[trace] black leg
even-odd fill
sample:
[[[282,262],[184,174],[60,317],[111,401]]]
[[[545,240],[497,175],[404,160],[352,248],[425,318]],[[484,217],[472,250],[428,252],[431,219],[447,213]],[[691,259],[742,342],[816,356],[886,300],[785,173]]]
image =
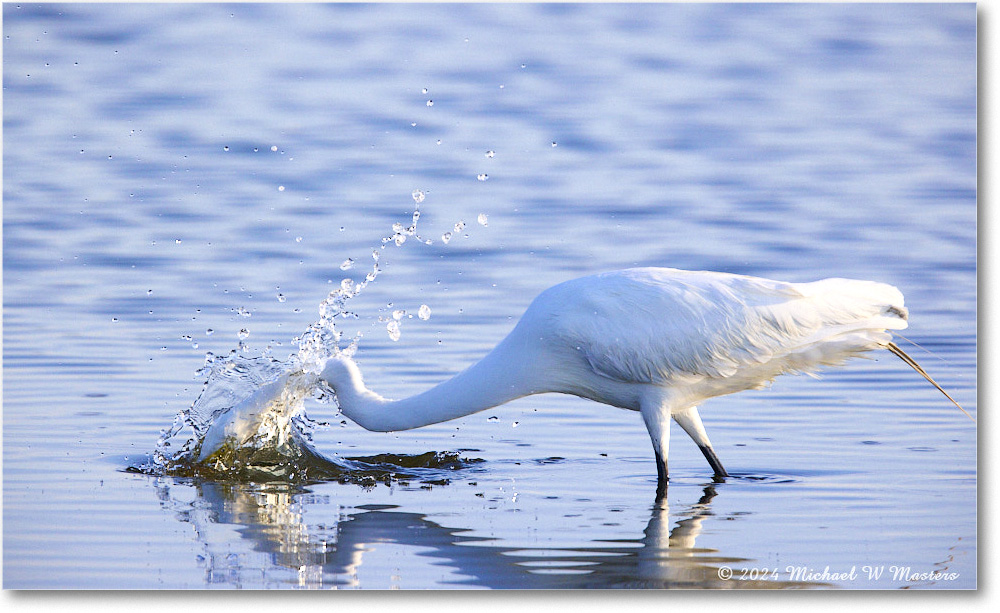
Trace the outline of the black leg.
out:
[[[714,471],[716,477],[724,478],[729,476],[712,448],[713,447],[698,445],[703,454]]]
[[[668,473],[667,460],[661,457],[659,453],[654,450],[657,469],[657,499],[662,498],[666,493],[668,481]]]

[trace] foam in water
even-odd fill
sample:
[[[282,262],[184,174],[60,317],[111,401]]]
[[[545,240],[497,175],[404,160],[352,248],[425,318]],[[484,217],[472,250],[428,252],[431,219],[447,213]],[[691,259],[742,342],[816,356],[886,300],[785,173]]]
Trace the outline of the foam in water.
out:
[[[239,348],[222,358],[209,353],[199,373],[208,377],[201,393],[192,406],[179,412],[170,428],[162,432],[150,463],[134,469],[149,473],[240,480],[276,480],[330,479],[367,484],[422,476],[412,469],[431,469],[435,483],[443,480],[438,471],[463,467],[476,460],[466,460],[453,453],[433,453],[416,456],[380,456],[376,458],[326,458],[311,446],[312,431],[327,424],[312,420],[305,413],[305,400],[336,404],[335,394],[318,376],[328,358],[340,354],[351,356],[357,351],[361,333],[342,346],[343,334],[335,325],[339,319],[358,319],[358,315],[348,310],[347,304],[380,275],[381,252],[389,245],[402,246],[409,236],[424,244],[434,243],[416,234],[424,192],[416,189],[412,195],[416,205],[409,224],[394,223],[392,235],[383,238],[379,247],[372,250],[372,268],[359,283],[346,278],[318,305],[319,319],[293,340],[299,350],[282,361],[268,355],[247,356],[244,341],[250,334],[245,328],[239,331]],[[413,317],[399,308],[383,321],[390,339],[399,340],[401,319]],[[422,320],[430,319],[430,306],[421,305],[417,316]],[[356,262],[349,258],[340,267],[343,271],[352,268]],[[194,434],[177,445],[187,427]],[[453,226],[457,233],[466,227],[461,220]]]

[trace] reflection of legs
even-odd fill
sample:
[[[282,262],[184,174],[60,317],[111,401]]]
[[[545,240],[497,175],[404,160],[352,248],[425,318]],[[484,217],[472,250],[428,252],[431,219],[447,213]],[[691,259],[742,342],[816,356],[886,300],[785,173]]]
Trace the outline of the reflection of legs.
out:
[[[695,539],[701,532],[701,524],[707,517],[711,516],[710,503],[717,493],[713,484],[704,488],[702,497],[686,511],[679,514],[676,526],[671,530],[669,540],[669,548],[679,549],[683,552],[690,552],[695,546]]]
[[[714,451],[708,437],[696,407],[691,407],[682,411],[673,414],[673,418],[698,445],[708,462],[718,477],[727,477],[728,475]]]

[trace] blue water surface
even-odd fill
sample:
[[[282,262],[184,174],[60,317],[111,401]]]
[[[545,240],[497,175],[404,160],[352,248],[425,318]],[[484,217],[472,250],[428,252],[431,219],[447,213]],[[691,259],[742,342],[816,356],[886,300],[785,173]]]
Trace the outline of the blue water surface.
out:
[[[712,400],[701,411],[718,453],[735,478],[716,484],[698,449],[678,430],[671,448],[669,496],[657,503],[652,449],[640,416],[571,397],[536,396],[456,421],[400,433],[369,433],[314,403],[306,410],[331,425],[315,433],[314,446],[331,455],[456,451],[481,461],[434,484],[227,484],[128,473],[202,389],[205,354],[226,355],[244,341],[247,352],[287,357],[330,290],[371,270],[371,250],[412,215],[415,190],[424,193],[418,240],[385,248],[383,273],[354,303],[346,334],[362,333],[357,359],[372,387],[392,398],[415,393],[461,370],[503,338],[538,291],[575,276],[637,265],[716,270],[798,281],[847,276],[896,284],[906,296],[911,325],[902,344],[972,415],[977,409],[976,8],[974,4],[469,4],[3,4],[3,584],[5,588],[728,588],[965,589],[977,586],[977,427],[899,360],[885,353],[815,378],[787,377],[766,390]],[[405,309],[398,342],[388,337],[385,319]],[[429,305],[430,320],[410,316]]]

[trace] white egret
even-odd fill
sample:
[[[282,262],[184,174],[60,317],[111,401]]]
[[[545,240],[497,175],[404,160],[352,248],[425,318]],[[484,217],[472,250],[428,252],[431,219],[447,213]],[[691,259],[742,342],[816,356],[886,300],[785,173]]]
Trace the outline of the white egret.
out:
[[[907,328],[907,313],[900,290],[882,283],[834,278],[808,283],[788,283],[741,275],[660,268],[638,268],[589,276],[565,282],[546,290],[533,301],[511,333],[484,358],[452,378],[424,392],[403,400],[389,400],[366,388],[357,364],[348,356],[338,355],[327,360],[321,375],[335,391],[342,414],[371,431],[400,431],[455,419],[529,395],[550,392],[565,393],[641,413],[652,441],[660,487],[666,485],[670,420],[676,421],[699,447],[718,477],[728,476],[708,438],[697,407],[708,398],[762,387],[783,373],[810,373],[822,366],[838,365],[857,355],[880,348],[890,349],[945,393],[916,363],[892,343],[889,331]]]

